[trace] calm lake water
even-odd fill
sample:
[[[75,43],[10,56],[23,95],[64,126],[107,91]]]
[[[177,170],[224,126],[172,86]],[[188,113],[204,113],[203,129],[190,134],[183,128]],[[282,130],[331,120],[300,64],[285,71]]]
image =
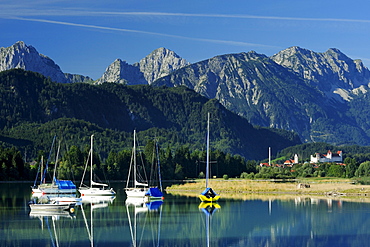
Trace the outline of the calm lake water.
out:
[[[221,199],[214,209],[203,210],[198,198],[178,197],[167,195],[162,205],[137,205],[127,204],[122,183],[111,184],[117,192],[117,196],[113,200],[100,203],[84,202],[81,206],[77,206],[74,214],[54,215],[31,215],[28,203],[31,197],[30,184],[20,184],[0,184],[0,246],[136,246],[319,246],[368,246],[370,242],[370,204],[358,202],[346,202],[338,200],[323,199],[319,200],[299,197],[291,200],[229,200]]]

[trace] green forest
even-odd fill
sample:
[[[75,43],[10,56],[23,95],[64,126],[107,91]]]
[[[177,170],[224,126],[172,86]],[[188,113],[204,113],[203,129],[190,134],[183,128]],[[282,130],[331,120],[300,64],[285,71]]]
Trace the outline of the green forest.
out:
[[[291,167],[260,167],[258,163],[267,161],[247,160],[239,155],[233,155],[217,150],[210,151],[211,169],[211,177],[224,178],[273,179],[289,179],[303,177],[330,177],[357,178],[370,177],[370,147],[348,146],[337,147],[323,143],[303,144],[288,148],[280,153],[278,157],[274,157],[273,163],[282,163],[293,154],[305,150],[313,154],[316,152],[311,150],[319,150],[323,153],[330,149],[344,151],[344,166],[333,163],[310,164],[307,159]],[[157,157],[161,167],[162,180],[180,180],[198,178],[205,178],[205,168],[206,152],[202,150],[191,151],[189,147],[185,145],[178,148],[174,151],[171,147],[159,147],[159,158],[155,151],[155,141],[151,140],[144,146],[140,146],[137,156],[146,171],[147,179],[153,178],[157,174],[152,174]],[[55,152],[47,159],[49,152],[39,152],[37,159],[30,162],[25,162],[21,152],[14,148],[6,148],[0,147],[0,181],[14,181],[21,180],[30,181],[37,180],[36,176],[40,171],[42,156],[44,159],[44,163],[48,163],[47,179],[51,181],[55,165]],[[103,160],[99,154],[94,151],[94,171],[95,179],[102,181],[126,181],[132,154],[131,148],[117,152],[113,151],[109,152],[107,158]],[[62,150],[57,166],[57,175],[59,179],[68,179],[76,182],[81,180],[89,152],[90,147],[87,145],[83,148],[73,145],[66,150]]]
[[[205,168],[206,152],[200,150],[191,152],[188,146],[181,146],[173,152],[170,147],[164,148],[159,148],[159,159],[161,170],[162,180],[182,180],[188,178],[204,178]],[[4,181],[25,180],[34,180],[39,172],[40,167],[45,167],[48,162],[47,180],[51,181],[55,165],[55,151],[49,159],[49,154],[41,151],[37,160],[30,162],[25,162],[20,152],[13,148],[0,148],[0,160],[1,164],[0,171],[0,180]],[[93,161],[94,165],[93,169],[95,178],[101,181],[126,180],[131,159],[132,154],[132,150],[122,150],[118,152],[111,151],[103,162],[99,154],[94,153]],[[72,144],[68,151],[62,152],[57,164],[57,177],[60,179],[68,179],[73,181],[77,181],[81,180],[89,152],[89,145],[82,149]],[[255,163],[246,162],[246,160],[238,155],[232,155],[216,150],[211,153],[212,163],[211,172],[213,176],[221,177],[226,174],[233,177],[239,176],[243,172],[256,172]],[[145,170],[148,180],[157,174],[151,174],[157,161],[157,157],[154,149],[155,141],[149,141],[145,146],[141,146],[137,156]],[[45,164],[41,165],[42,156]]]
[[[210,139],[214,149],[251,159],[263,159],[266,155],[265,151],[270,145],[275,150],[279,150],[302,143],[296,133],[289,131],[253,126],[245,119],[227,110],[216,100],[206,98],[185,87],[168,88],[164,87],[153,87],[146,85],[127,86],[114,83],[106,83],[99,85],[92,85],[85,83],[62,84],[53,82],[37,73],[16,69],[0,72],[0,143],[7,147],[15,147],[23,153],[30,157],[36,157],[39,150],[47,150],[55,134],[63,139],[63,143],[68,146],[75,145],[82,147],[88,143],[88,139],[91,134],[96,134],[98,151],[105,159],[110,151],[118,152],[131,146],[132,142],[132,134],[135,128],[141,141],[146,142],[155,138],[165,147],[170,146],[173,150],[187,144],[192,151],[204,149],[206,124],[207,113],[211,114],[211,128]]]
[[[131,149],[133,141],[133,131],[136,130],[142,151],[141,156],[147,171],[151,171],[154,140],[160,145],[159,156],[162,168],[162,176],[164,180],[172,180],[204,177],[205,167],[205,153],[207,112],[211,114],[210,129],[210,138],[212,169],[211,174],[216,177],[289,178],[303,176],[333,176],[344,177],[363,176],[370,151],[367,147],[353,146],[343,146],[337,147],[322,143],[302,144],[297,134],[291,131],[253,126],[245,119],[227,110],[216,99],[208,99],[185,87],[153,87],[146,85],[127,86],[122,84],[108,83],[93,85],[85,83],[62,84],[53,82],[38,73],[16,69],[0,72],[0,181],[35,180],[40,165],[41,157],[47,157],[53,139],[56,135],[61,144],[61,153],[57,171],[60,179],[80,180],[88,154],[90,142],[90,135],[94,134],[94,171],[101,180],[125,180],[131,157]],[[318,169],[307,163],[309,156],[317,152],[324,153],[328,150],[343,150],[347,166],[335,167],[331,164],[324,164]],[[278,163],[290,158],[297,153],[300,157],[301,164],[292,169],[278,167],[260,168],[258,164],[268,157],[268,148]],[[55,160],[49,159],[49,174],[53,172]]]

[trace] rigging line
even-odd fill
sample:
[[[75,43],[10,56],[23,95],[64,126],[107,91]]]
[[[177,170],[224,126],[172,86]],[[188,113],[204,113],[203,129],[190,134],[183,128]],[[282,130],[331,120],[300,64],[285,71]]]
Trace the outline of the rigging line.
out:
[[[56,137],[56,134],[53,139],[52,144],[50,149],[48,158],[46,164],[43,174],[41,181],[44,182],[45,182],[47,169],[48,169],[48,166],[51,156],[55,141]]]
[[[55,163],[54,168],[53,179],[52,183],[55,184],[57,174],[56,170],[57,170],[58,161],[60,149],[60,145],[61,141],[59,140],[58,150],[57,151]]]
[[[80,187],[82,187],[84,179],[87,169],[88,163],[90,158],[91,150],[90,150],[88,154],[88,157],[86,161],[85,167],[82,178],[80,183]]]
[[[158,173],[158,178],[160,186],[160,190],[163,191],[162,184],[161,174],[160,167],[160,160],[158,143],[156,141],[156,147],[157,157],[158,167],[157,165]]]
[[[160,233],[161,228],[160,225],[161,227],[162,212],[162,205],[160,208],[159,222],[158,225],[158,235],[157,240],[158,238],[157,245],[159,247],[160,245],[160,235],[161,231]]]
[[[79,205],[81,206],[81,211],[83,215],[84,221],[87,231],[89,239],[90,241],[91,239],[91,235],[87,220],[86,221],[86,216],[83,208],[83,204]]]
[[[136,231],[135,229],[135,234],[134,236],[134,231],[132,225],[129,209],[129,207],[126,203],[126,209],[128,217],[129,224],[130,230],[132,241],[134,246],[136,246]],[[134,212],[135,222],[136,224],[136,216]]]
[[[138,174],[141,178],[143,182],[149,181],[148,180],[148,178],[146,172],[145,165],[143,157],[143,153],[144,152],[140,151],[140,157],[143,171],[144,177],[141,176],[143,175],[137,172],[137,176]],[[137,139],[139,138],[136,138],[137,146],[140,147],[139,141]]]
[[[52,216],[53,227],[54,229],[55,240],[57,247],[59,247],[59,244],[58,235],[56,231],[55,220],[56,219]]]
[[[52,247],[55,247],[55,245],[52,234],[50,228],[49,221],[47,216],[45,216],[46,220],[46,222],[48,229],[52,245],[54,246]]]
[[[135,152],[133,148],[132,153],[130,163],[128,174],[128,178],[126,182],[126,188],[127,188],[129,187],[129,183],[131,174],[132,166],[134,157],[133,157],[135,154]]]
[[[37,179],[40,172],[40,166],[43,161],[42,160],[44,159],[41,159],[41,163],[39,163],[37,172],[33,187],[36,187]]]

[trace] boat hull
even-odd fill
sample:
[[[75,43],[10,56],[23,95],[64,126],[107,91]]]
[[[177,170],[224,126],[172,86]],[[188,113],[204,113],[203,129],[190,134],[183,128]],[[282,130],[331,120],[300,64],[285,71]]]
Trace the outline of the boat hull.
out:
[[[67,203],[76,202],[81,202],[82,200],[81,198],[73,197],[64,196],[62,197],[51,197],[50,199],[51,201],[55,201],[61,203],[65,203],[69,202]]]
[[[221,196],[217,195],[213,197],[208,197],[204,195],[199,195],[199,199],[203,202],[215,202],[219,200],[221,198],[219,197]]]
[[[145,197],[148,190],[148,188],[125,188],[125,190],[127,197],[140,197],[144,198]]]
[[[31,191],[35,194],[73,194],[77,192],[77,190],[75,189],[65,189],[51,188],[48,188],[44,189],[34,189]]]
[[[54,211],[68,211],[72,213],[74,212],[74,209],[75,203],[45,203],[38,204],[30,203],[29,205],[31,209],[32,212],[39,211],[49,212]]]
[[[82,197],[87,196],[91,197],[92,196],[112,196],[116,194],[116,192],[112,189],[107,189],[93,188],[89,188],[83,189],[85,188],[80,188],[79,191]]]
[[[72,194],[77,192],[76,187],[72,181],[68,180],[56,180],[55,178],[55,183],[45,183],[32,188],[32,193],[41,194]]]

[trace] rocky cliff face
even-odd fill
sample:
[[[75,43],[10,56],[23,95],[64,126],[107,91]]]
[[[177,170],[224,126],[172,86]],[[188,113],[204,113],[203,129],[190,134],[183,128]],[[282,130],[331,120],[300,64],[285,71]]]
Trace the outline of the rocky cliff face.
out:
[[[73,83],[80,83],[78,82],[85,83],[92,83],[93,81],[93,79],[91,77],[87,76],[85,76],[77,74],[64,73],[65,76],[68,82]]]
[[[157,79],[168,75],[172,72],[185,66],[190,64],[186,60],[182,58],[172,51],[164,48],[160,48],[155,50],[147,56],[140,60],[139,64],[135,65],[140,67],[140,71],[144,74],[145,79],[147,80],[148,84],[150,84]]]
[[[138,63],[131,65],[126,62],[119,59],[115,60],[106,70],[102,77],[97,80],[97,83],[109,82],[122,83],[129,85],[142,84],[151,84],[155,80],[161,77],[165,76],[178,69],[188,65],[185,59],[183,59],[174,52],[164,48],[160,48],[155,50],[143,59]]]
[[[102,77],[97,80],[96,83],[100,84],[104,82],[115,83],[121,83],[130,85],[141,84],[147,84],[147,82],[144,77],[144,75],[137,66],[130,65],[125,61],[120,60],[122,59],[116,59],[112,64],[108,66]]]
[[[53,60],[48,57],[44,55],[39,53],[35,48],[31,46],[27,46],[23,41],[19,41],[13,45],[5,48],[3,47],[0,48],[0,71],[3,71],[15,68],[18,68],[35,72],[37,72],[47,77],[50,77],[52,81],[62,83],[85,82],[90,82],[93,80],[89,77],[80,75],[70,74],[64,74],[60,68]]]
[[[370,71],[364,66],[360,60],[353,60],[348,57],[337,49],[330,49],[322,53],[315,52],[295,46],[284,50],[276,54],[271,57],[275,62],[298,73],[301,77],[307,80],[314,86],[316,86],[329,97],[335,98],[339,95],[343,99],[348,101],[350,98],[350,92],[355,89],[363,85],[367,85],[370,81]]]
[[[191,65],[178,70],[170,75],[157,80],[154,85],[178,86],[183,85],[193,89],[197,92],[209,98],[216,98],[227,108],[245,117],[254,124],[271,127],[294,130],[301,129],[300,126],[304,129],[309,128],[306,126],[302,127],[302,122],[308,122],[309,116],[297,115],[295,121],[288,121],[285,116],[289,116],[292,109],[301,109],[305,99],[310,95],[313,99],[313,104],[323,96],[320,93],[308,87],[302,79],[295,74],[290,72],[283,67],[277,64],[265,55],[249,52],[250,53],[231,54],[219,56],[197,63]]]
[[[350,100],[352,91],[366,91],[366,86],[362,85],[368,83],[368,70],[358,62],[353,61],[337,50],[333,49],[322,55],[313,54],[305,49],[288,58],[280,54],[284,59],[279,60],[277,55],[271,58],[252,52],[219,56],[185,67],[155,81],[153,85],[179,86],[183,85],[192,89],[209,98],[216,98],[228,109],[248,119],[251,124],[297,131],[303,141],[320,141],[339,140],[346,142],[351,142],[351,138],[337,130],[345,128],[350,129],[357,135],[363,135],[364,131],[344,113],[345,103],[342,99]],[[370,137],[364,136],[363,143],[367,142]],[[361,85],[361,90],[355,89]],[[340,90],[342,94],[338,97]],[[298,58],[302,59],[301,63]]]
[[[47,77],[50,77],[53,81],[65,83],[70,81],[68,81],[58,65],[54,63],[54,61],[47,57],[37,52],[35,48],[31,46],[27,46],[24,42],[20,41],[9,47],[5,48],[0,48],[0,71],[8,70],[14,68],[19,68],[36,72],[40,73]]]

